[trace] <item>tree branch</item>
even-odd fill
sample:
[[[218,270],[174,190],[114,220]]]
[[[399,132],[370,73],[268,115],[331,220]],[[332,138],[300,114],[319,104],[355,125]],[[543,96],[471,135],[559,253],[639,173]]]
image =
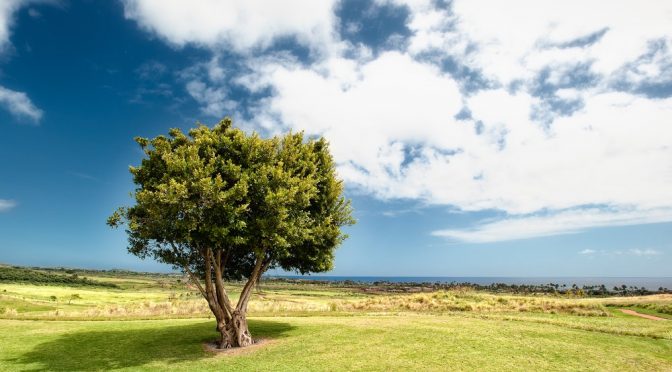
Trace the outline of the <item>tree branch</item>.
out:
[[[233,308],[223,285],[222,276],[221,258],[222,252],[221,250],[218,250],[215,259],[214,255],[210,255],[214,267],[215,275],[215,287],[219,302],[225,311],[228,320],[232,314]]]
[[[191,280],[197,287],[202,296],[207,300],[207,295],[200,282],[193,272],[189,269],[188,263],[184,262],[182,266],[185,271],[189,276]],[[181,255],[178,248],[177,248],[173,242],[169,242],[172,248],[177,257],[181,256]]]
[[[236,307],[237,310],[244,312],[247,310],[247,304],[253,288],[256,281],[257,281],[263,265],[264,260],[260,257],[257,257],[254,268],[247,282],[243,288],[241,292],[239,300]],[[262,251],[262,256],[264,253]]]
[[[183,267],[189,276],[191,280],[197,287],[202,296],[207,300],[207,295],[200,282],[196,276],[192,273],[187,264],[184,264]]]
[[[212,272],[211,261],[212,251],[209,247],[205,251],[205,281],[206,289],[208,296],[207,300],[213,312],[217,318],[223,320],[227,318],[228,314],[226,315],[218,301],[214,287],[212,281]]]

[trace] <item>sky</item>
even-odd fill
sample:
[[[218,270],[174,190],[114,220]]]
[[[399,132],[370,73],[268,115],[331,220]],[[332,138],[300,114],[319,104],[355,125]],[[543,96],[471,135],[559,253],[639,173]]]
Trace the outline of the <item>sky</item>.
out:
[[[134,186],[127,168],[141,161],[143,154],[132,139],[136,136],[153,137],[176,127],[186,130],[199,122],[211,125],[228,115],[239,128],[269,136],[293,130],[327,138],[358,222],[345,230],[350,238],[337,250],[333,275],[423,276],[672,276],[672,1],[652,1],[318,0],[286,0],[279,2],[256,0],[112,0],[0,0],[0,262],[23,265],[166,271],[168,267],[127,254],[125,232],[106,227],[105,220],[118,206],[131,204]]]

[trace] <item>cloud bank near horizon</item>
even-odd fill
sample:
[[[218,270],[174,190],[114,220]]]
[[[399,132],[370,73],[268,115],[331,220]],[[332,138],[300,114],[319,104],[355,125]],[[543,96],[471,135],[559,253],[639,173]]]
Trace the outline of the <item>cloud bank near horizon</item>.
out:
[[[277,9],[259,1],[199,2],[124,0],[125,14],[142,28],[177,48],[192,44],[212,51],[212,59],[195,66],[184,77],[186,90],[211,118],[232,113],[244,126],[271,133],[292,129],[329,139],[341,176],[352,189],[382,199],[407,199],[430,205],[443,205],[466,212],[495,210],[504,212],[504,217],[485,221],[469,229],[443,229],[433,235],[470,243],[490,242],[579,232],[589,228],[672,221],[672,50],[672,3],[662,1],[605,3],[597,1],[536,1],[492,2],[456,0],[447,5],[429,0],[375,0],[359,15],[344,15],[348,1],[296,1]],[[380,32],[375,42],[359,37],[367,29],[367,18],[384,14],[402,24]],[[233,87],[247,92],[256,99],[246,108],[229,99]],[[235,53],[241,60],[235,68],[226,64],[226,53]],[[308,57],[295,50],[308,49]]]

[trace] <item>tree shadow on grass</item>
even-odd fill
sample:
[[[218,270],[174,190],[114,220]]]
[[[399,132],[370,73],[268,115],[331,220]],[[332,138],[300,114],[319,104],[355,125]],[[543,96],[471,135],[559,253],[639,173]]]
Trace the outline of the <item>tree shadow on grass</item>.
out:
[[[21,370],[40,371],[74,371],[107,370],[140,366],[153,362],[161,362],[165,364],[202,359],[212,357],[212,354],[205,352],[202,346],[203,342],[215,340],[219,334],[214,330],[214,321],[193,323],[176,326],[164,326],[160,324],[149,326],[144,322],[118,322],[120,329],[87,331],[81,331],[65,334],[53,340],[39,344],[32,350],[17,358],[7,360]],[[250,331],[255,338],[275,339],[287,337],[286,333],[295,327],[285,323],[262,320],[249,320]]]

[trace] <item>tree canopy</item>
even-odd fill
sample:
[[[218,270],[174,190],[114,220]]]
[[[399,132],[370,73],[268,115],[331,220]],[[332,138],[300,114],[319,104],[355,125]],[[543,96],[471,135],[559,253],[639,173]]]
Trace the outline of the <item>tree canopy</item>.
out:
[[[335,167],[326,139],[305,139],[303,133],[291,133],[266,139],[233,127],[230,119],[226,118],[212,128],[200,124],[185,135],[180,129],[171,129],[168,136],[159,136],[153,139],[135,138],[146,154],[140,166],[130,168],[136,188],[134,195],[136,205],[118,208],[108,220],[108,224],[115,227],[125,222],[129,240],[128,251],[142,258],[149,257],[181,269],[189,274],[207,301],[217,320],[222,336],[221,347],[243,346],[253,343],[246,325],[245,315],[252,288],[266,270],[276,268],[303,273],[328,271],[332,268],[335,248],[347,237],[340,229],[354,222],[349,201],[343,197],[343,183],[336,178]],[[229,299],[222,280],[247,279],[235,308]]]

